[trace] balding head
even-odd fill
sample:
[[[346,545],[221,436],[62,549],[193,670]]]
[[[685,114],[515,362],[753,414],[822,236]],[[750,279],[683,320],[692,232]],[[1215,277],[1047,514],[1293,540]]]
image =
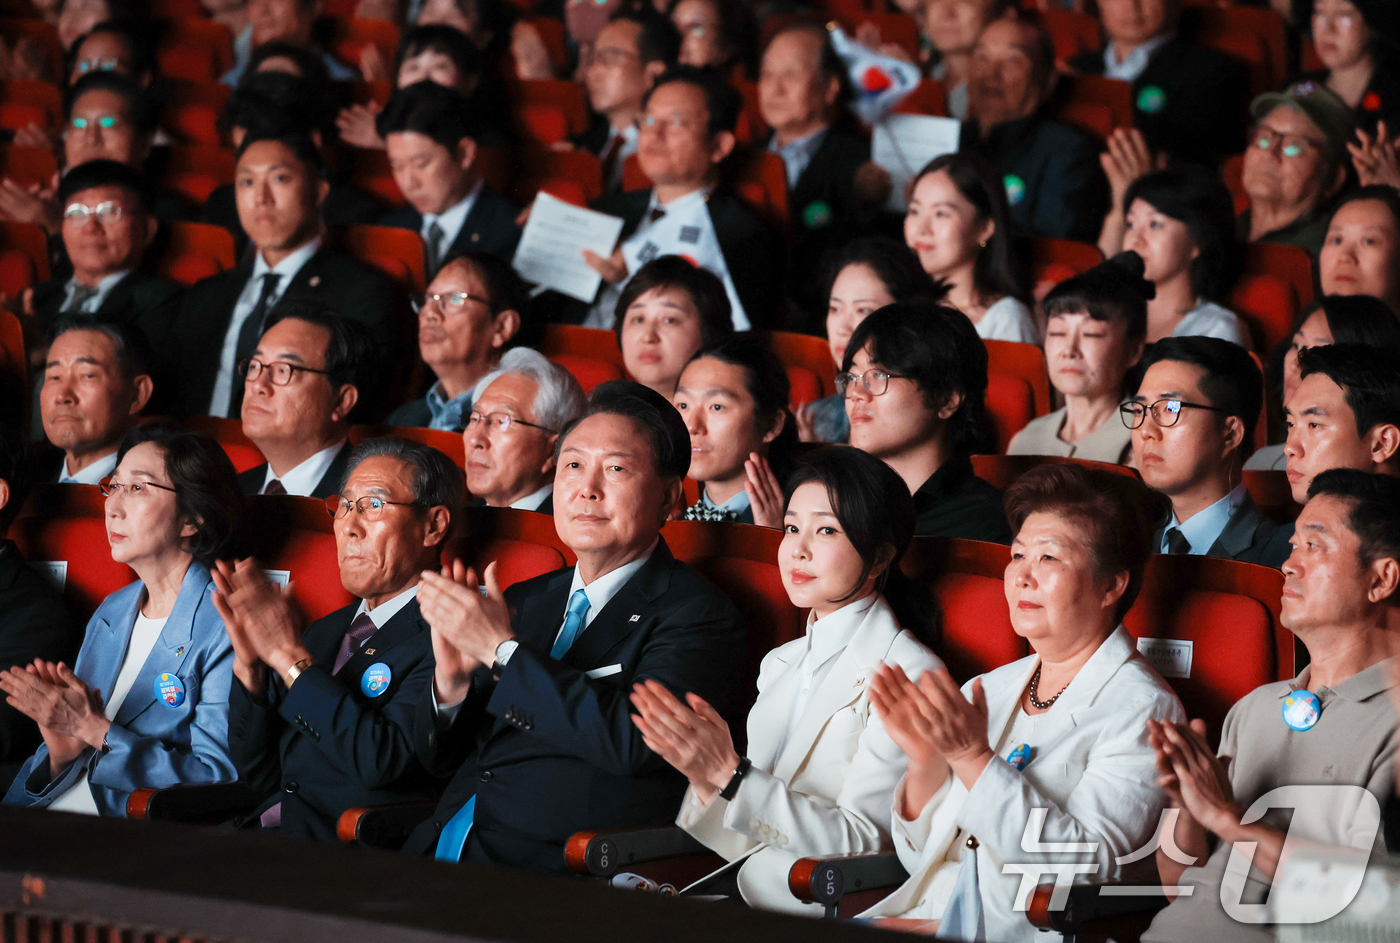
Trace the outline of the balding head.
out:
[[[779,32],[770,42],[763,57],[758,87],[760,112],[765,122],[773,128],[781,145],[810,134],[833,120],[842,92],[840,61],[830,46],[824,29],[814,24],[798,24]]]

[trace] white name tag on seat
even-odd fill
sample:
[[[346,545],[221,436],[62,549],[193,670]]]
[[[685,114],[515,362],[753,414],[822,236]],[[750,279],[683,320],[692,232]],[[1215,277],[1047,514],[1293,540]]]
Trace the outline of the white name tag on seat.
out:
[[[1141,638],[1137,640],[1137,649],[1163,678],[1190,679],[1193,654],[1193,642],[1188,640]]]
[[[289,570],[265,569],[263,572],[271,582],[285,588],[288,586],[291,574]]]
[[[619,664],[612,665],[584,672],[589,679],[597,679],[621,673],[623,665]]]
[[[60,593],[64,591],[66,584],[66,577],[68,565],[68,561],[30,561],[29,566],[37,573],[44,578]]]

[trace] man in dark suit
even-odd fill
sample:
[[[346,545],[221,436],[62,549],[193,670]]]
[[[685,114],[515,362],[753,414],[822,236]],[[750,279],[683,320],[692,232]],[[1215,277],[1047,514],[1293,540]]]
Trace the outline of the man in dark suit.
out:
[[[219,562],[214,578],[219,592],[215,602],[233,643],[235,679],[230,692],[229,746],[242,781],[266,797],[244,824],[278,829],[285,835],[335,841],[339,815],[350,807],[434,798],[440,789],[413,756],[412,721],[417,705],[430,690],[434,663],[428,630],[416,600],[421,572],[435,566],[463,492],[462,472],[438,451],[394,436],[367,440],[352,454],[347,481],[337,501],[334,527],[342,586],[361,600],[313,623],[302,632],[289,599],[267,580],[255,561]]]
[[[244,433],[269,460],[238,475],[244,494],[286,494],[325,498],[337,493],[352,450],[347,441],[349,418],[354,413],[373,352],[366,327],[334,313],[311,299],[292,299],[279,306],[250,359],[239,367],[243,385],[241,413]]]
[[[715,70],[679,66],[659,78],[647,97],[639,140],[638,159],[642,171],[653,185],[651,189],[604,196],[593,208],[624,219],[620,245],[608,259],[584,250],[584,259],[601,274],[605,282],[585,321],[590,326],[612,328],[615,306],[630,273],[623,246],[635,239],[643,255],[647,255],[646,233],[670,212],[694,215],[696,203],[703,203],[744,315],[735,312],[735,329],[772,324],[783,298],[783,238],[760,222],[743,204],[719,187],[721,165],[735,146],[734,130],[741,105],[739,96]],[[685,247],[679,244],[654,250],[650,254],[677,254]]]
[[[38,405],[45,437],[53,448],[35,458],[34,480],[45,482],[96,484],[115,471],[119,444],[152,397],[153,384],[149,367],[152,357],[147,340],[139,328],[129,323],[101,321],[90,315],[62,315],[53,325]]]
[[[481,394],[475,403],[463,433],[466,458],[467,489],[481,505],[532,510],[553,514],[553,489],[559,433],[583,413],[587,400],[577,380],[565,369],[531,348],[516,348],[505,353],[497,370],[484,379]]]
[[[1217,556],[1280,566],[1288,553],[1264,552],[1276,527],[1253,503],[1241,482],[1244,447],[1251,440],[1262,403],[1262,375],[1248,351],[1219,337],[1167,337],[1152,346],[1142,362],[1142,381],[1131,399],[1136,409],[1127,419],[1132,429],[1133,460],[1145,483],[1166,495],[1172,502],[1172,515],[1157,536],[1159,552]]]
[[[23,439],[16,430],[0,427],[0,662],[6,669],[27,666],[37,659],[72,662],[81,641],[81,627],[73,619],[60,595],[46,580],[29,567],[13,543],[2,538],[27,497],[29,478]],[[0,788],[7,788],[26,758],[37,748],[41,740],[36,724],[0,698]]]
[[[969,69],[969,118],[963,125],[959,149],[984,158],[1005,184],[1009,214],[1017,229],[1029,234],[1093,242],[1109,207],[1109,190],[1099,159],[1100,146],[1082,132],[1048,118],[1047,105],[1055,86],[1054,45],[1044,31],[1024,20],[1000,19],[989,25],[978,39]]]
[[[772,132],[765,146],[784,161],[789,192],[788,203],[792,240],[788,290],[805,318],[794,326],[821,334],[827,305],[824,260],[827,252],[875,226],[880,206],[857,198],[855,188],[856,171],[870,159],[870,140],[853,128],[841,105],[849,92],[845,66],[832,48],[825,27],[797,22],[774,35],[764,54],[758,86],[759,110]]]
[[[467,251],[483,251],[511,260],[521,232],[515,221],[520,209],[487,189],[475,164],[477,149],[468,103],[459,93],[427,79],[394,93],[375,123],[385,141],[394,179],[409,204],[387,215],[381,224],[417,231],[423,239],[427,279],[432,280],[447,257]]]
[[[72,276],[35,285],[25,303],[26,312],[34,315],[45,332],[50,331],[61,314],[79,313],[94,315],[103,320],[137,325],[154,344],[166,343],[178,307],[182,287],[142,270],[143,258],[156,233],[156,222],[150,215],[140,174],[128,165],[102,158],[76,166],[61,180],[57,198],[63,214],[60,233],[72,270]]]
[[[734,690],[733,659],[744,645],[743,619],[731,602],[690,568],[675,561],[658,531],[677,502],[689,460],[689,439],[679,415],[662,396],[631,381],[611,381],[596,388],[584,417],[563,433],[555,482],[555,521],[561,540],[578,554],[579,565],[516,584],[503,595],[496,584],[494,565],[486,569],[483,598],[474,573],[425,574],[419,599],[431,628],[436,662],[432,683],[420,700],[414,731],[418,754],[429,771],[453,777],[435,813],[410,836],[407,853],[563,872],[564,843],[582,828],[671,822],[687,783],[645,745],[630,717],[628,691],[640,679],[655,679],[679,695],[690,691],[728,710]]]
[[[240,148],[237,172],[238,208],[241,224],[256,248],[254,258],[229,271],[202,280],[187,290],[174,330],[179,397],[173,405],[179,412],[238,417],[243,385],[235,373],[236,363],[250,356],[270,315],[283,300],[302,297],[318,300],[338,313],[369,326],[389,377],[406,360],[407,336],[412,320],[405,291],[381,272],[322,245],[323,226],[318,208],[328,189],[315,144],[304,133],[248,134]]]
[[[1181,0],[1103,0],[1098,5],[1099,17],[1108,42],[1104,51],[1081,54],[1069,60],[1069,67],[1078,72],[1126,81],[1132,83],[1133,123],[1153,151],[1165,152],[1175,160],[1214,166],[1228,156],[1243,151],[1250,78],[1244,65],[1217,51],[1198,46],[1176,33],[1182,6]]]
[[[638,123],[642,116],[644,99],[658,77],[676,63],[682,39],[669,18],[648,7],[617,13],[599,33],[593,44],[591,57],[583,76],[594,118],[589,128],[570,139],[574,146],[595,154],[601,162],[604,191],[610,193],[620,191],[624,161],[638,150]]]

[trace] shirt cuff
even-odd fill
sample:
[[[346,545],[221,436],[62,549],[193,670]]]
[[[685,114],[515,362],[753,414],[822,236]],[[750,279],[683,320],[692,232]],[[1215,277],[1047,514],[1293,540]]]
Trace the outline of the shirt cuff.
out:
[[[445,705],[440,703],[434,685],[430,702],[436,726],[441,730],[451,726],[464,703],[465,703],[466,697],[452,704]]]

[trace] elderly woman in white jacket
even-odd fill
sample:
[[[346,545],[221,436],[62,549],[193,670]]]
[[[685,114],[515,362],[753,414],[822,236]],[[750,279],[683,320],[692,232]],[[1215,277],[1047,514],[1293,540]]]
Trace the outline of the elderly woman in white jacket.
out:
[[[939,938],[982,941],[1046,940],[1025,918],[1026,900],[1039,882],[1122,878],[1124,860],[1150,843],[1165,805],[1147,732],[1148,719],[1180,721],[1185,715],[1177,697],[1139,653],[1120,621],[1140,589],[1153,531],[1167,512],[1160,497],[1132,478],[1065,465],[1040,467],[1020,478],[1005,494],[1008,517],[1017,533],[1004,581],[1012,625],[1032,646],[1033,655],[978,677],[960,690],[943,670],[912,682],[895,667],[880,670],[872,684],[872,699],[890,734],[909,756],[909,772],[896,790],[892,825],[896,850],[910,875],[907,882],[864,916],[937,919]],[[1141,854],[1139,866],[1151,866],[1152,854]]]
[[[649,746],[691,780],[676,823],[731,862],[747,856],[737,876],[739,892],[750,906],[821,916],[821,907],[796,900],[787,889],[788,870],[799,857],[878,851],[889,846],[889,807],[907,760],[869,704],[869,684],[879,664],[897,664],[910,677],[941,667],[941,661],[896,620],[896,607],[909,625],[927,619],[928,607],[905,606],[909,587],[896,566],[910,538],[913,518],[910,494],[900,478],[878,459],[850,447],[829,446],[812,453],[791,477],[786,490],[783,539],[777,557],[784,585],[794,605],[811,609],[806,636],[771,651],[761,664],[758,698],[748,717],[748,757],[739,757],[726,724],[710,706],[691,693],[684,704],[654,680],[635,686],[633,718]]]

